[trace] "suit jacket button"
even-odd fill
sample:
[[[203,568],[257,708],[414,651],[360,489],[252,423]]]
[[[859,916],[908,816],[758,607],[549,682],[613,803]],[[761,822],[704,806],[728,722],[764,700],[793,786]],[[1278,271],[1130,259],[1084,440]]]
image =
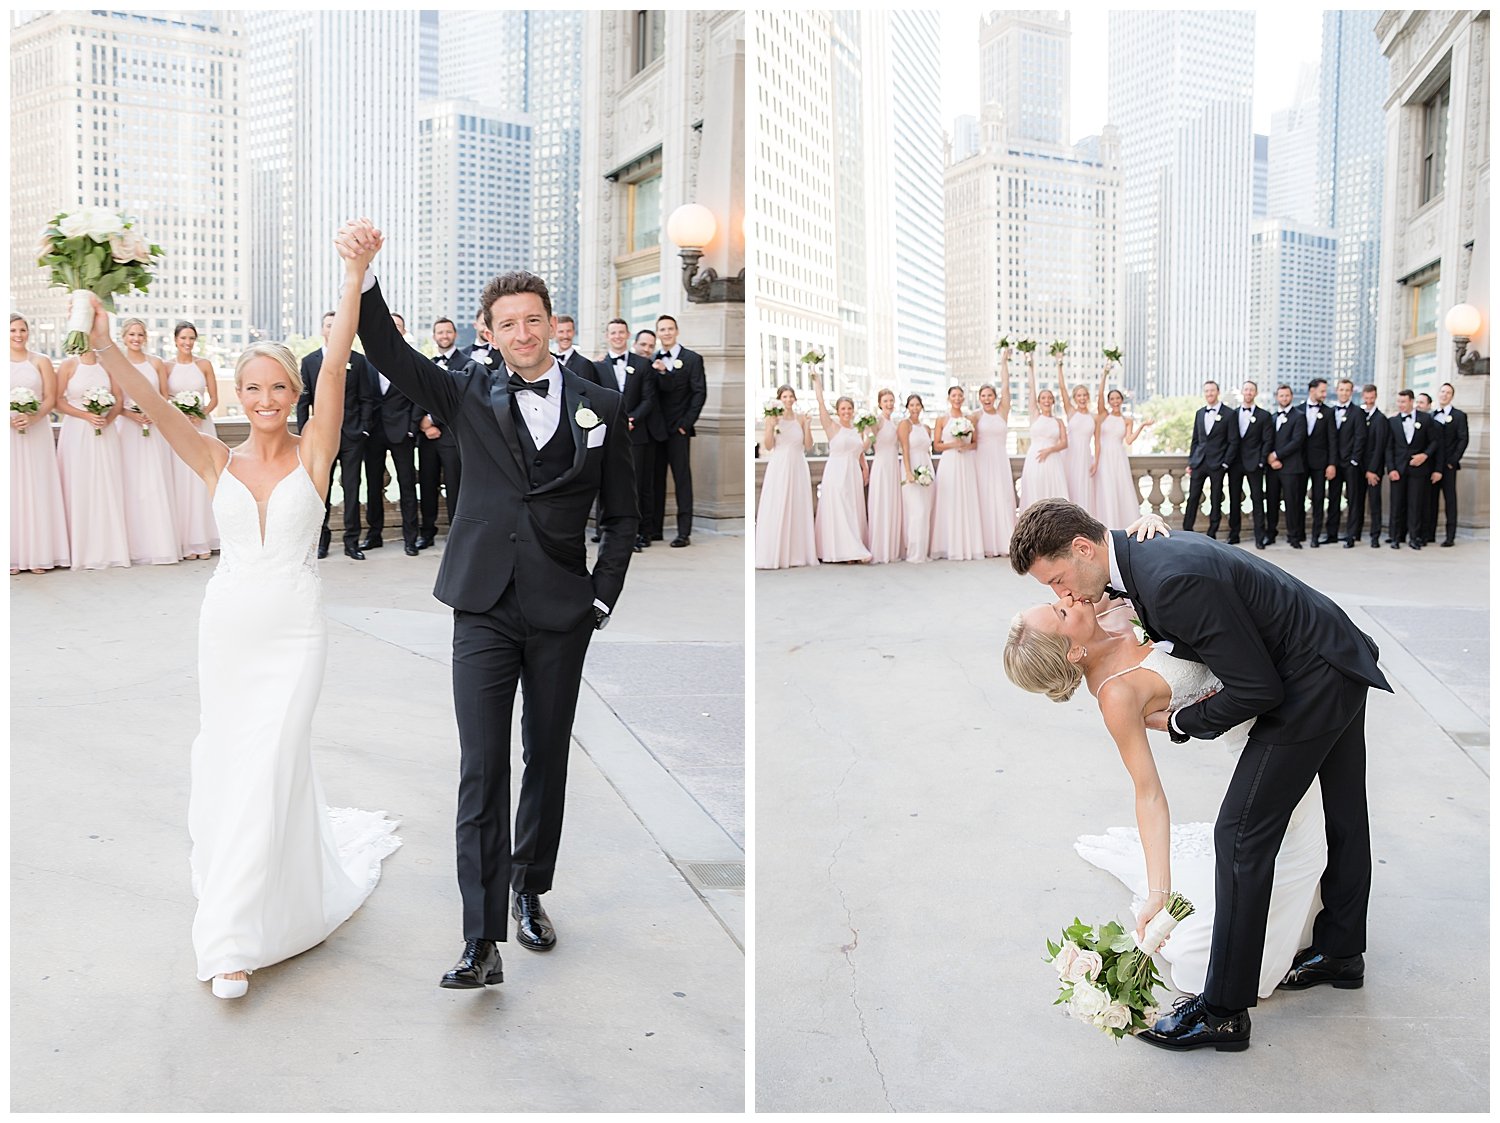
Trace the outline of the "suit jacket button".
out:
[[[512,532],[509,536],[509,541],[513,543],[517,541],[517,534]]]
[[[534,461],[534,466],[541,467],[543,462],[541,457],[537,457]]]

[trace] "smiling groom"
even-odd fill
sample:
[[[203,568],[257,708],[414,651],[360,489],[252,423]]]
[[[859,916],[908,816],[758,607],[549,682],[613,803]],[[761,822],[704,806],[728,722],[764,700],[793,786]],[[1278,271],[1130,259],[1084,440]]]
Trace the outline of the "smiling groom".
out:
[[[539,898],[552,887],[562,824],[567,757],[585,655],[593,631],[605,626],[621,591],[638,525],[631,452],[619,393],[558,367],[548,346],[556,325],[543,279],[522,271],[497,276],[484,289],[481,308],[493,342],[492,362],[471,361],[460,370],[446,370],[407,345],[394,326],[371,266],[364,279],[358,332],[368,358],[395,386],[432,414],[447,419],[460,447],[465,477],[433,592],[454,610],[453,695],[461,748],[456,832],[458,877],[463,903],[464,952],[440,985],[458,989],[480,988],[503,980],[498,944],[507,940],[507,903],[518,922],[517,941],[531,950],[549,951],[557,937]],[[509,809],[511,716],[518,682],[525,694],[521,724],[524,767],[512,841]],[[374,230],[363,220],[346,223],[337,236],[341,254],[350,258],[372,243]],[[602,541],[592,574],[588,568],[583,534],[597,496]]]

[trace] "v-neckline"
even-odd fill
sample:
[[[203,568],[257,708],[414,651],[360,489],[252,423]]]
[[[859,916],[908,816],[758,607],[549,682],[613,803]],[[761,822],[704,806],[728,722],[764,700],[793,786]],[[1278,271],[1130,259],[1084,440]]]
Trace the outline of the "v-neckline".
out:
[[[231,469],[234,450],[230,450],[230,460],[225,465],[224,472],[240,484],[256,506],[260,535],[260,547],[264,550],[269,508],[269,504],[282,485],[300,470],[311,480],[298,454],[298,464],[275,483],[267,496],[263,507],[245,481],[241,480]]]

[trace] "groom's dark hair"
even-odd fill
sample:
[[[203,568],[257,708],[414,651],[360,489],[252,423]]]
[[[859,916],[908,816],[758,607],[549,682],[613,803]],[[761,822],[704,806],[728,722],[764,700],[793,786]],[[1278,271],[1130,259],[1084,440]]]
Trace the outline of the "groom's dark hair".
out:
[[[1081,536],[1102,545],[1106,542],[1107,528],[1080,506],[1064,499],[1051,498],[1041,500],[1026,508],[1018,520],[1010,545],[1010,560],[1013,570],[1019,575],[1026,576],[1038,559],[1064,557],[1070,550],[1073,539]]]
[[[481,297],[481,311],[486,327],[491,328],[491,308],[496,300],[505,296],[531,293],[539,296],[549,319],[553,315],[549,291],[544,280],[538,276],[527,271],[514,271],[494,277],[486,286]]]

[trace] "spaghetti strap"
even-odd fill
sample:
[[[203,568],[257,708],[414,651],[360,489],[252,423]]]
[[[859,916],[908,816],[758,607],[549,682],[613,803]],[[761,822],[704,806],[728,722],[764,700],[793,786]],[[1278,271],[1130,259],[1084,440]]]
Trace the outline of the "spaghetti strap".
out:
[[[1144,666],[1144,658],[1140,663],[1116,672],[1106,677],[1099,685],[1098,689],[1094,692],[1096,697],[1109,682],[1121,676]]]

